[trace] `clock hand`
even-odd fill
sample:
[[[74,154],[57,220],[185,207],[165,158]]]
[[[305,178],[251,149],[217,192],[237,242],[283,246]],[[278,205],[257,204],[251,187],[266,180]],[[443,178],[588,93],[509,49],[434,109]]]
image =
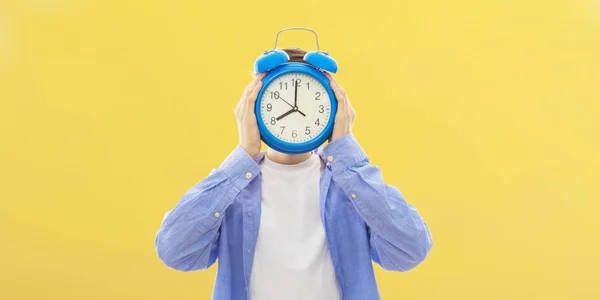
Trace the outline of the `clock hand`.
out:
[[[297,98],[298,86],[298,82],[295,82],[295,87],[294,102],[294,107],[297,107]]]
[[[280,96],[279,95],[279,99],[280,99],[290,106],[290,107],[294,108],[295,106],[291,104],[284,99]]]
[[[297,100],[298,84],[299,84],[296,80],[295,84],[295,88],[294,103],[294,108],[302,115],[306,117],[306,115],[298,109],[297,104]]]
[[[280,96],[279,95],[279,99],[280,99],[290,106],[291,108],[292,106],[292,112],[295,111],[299,112],[301,115],[306,116],[304,113],[297,109],[297,107],[292,105]]]
[[[277,122],[278,121],[283,118],[287,116],[297,110],[293,109],[292,109],[288,111],[282,115],[276,118]]]

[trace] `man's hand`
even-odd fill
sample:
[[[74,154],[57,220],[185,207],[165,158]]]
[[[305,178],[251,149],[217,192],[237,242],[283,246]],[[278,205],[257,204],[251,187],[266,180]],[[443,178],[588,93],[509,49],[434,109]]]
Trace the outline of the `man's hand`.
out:
[[[344,89],[340,86],[337,83],[330,74],[324,72],[325,76],[330,80],[330,85],[335,94],[338,103],[336,115],[334,121],[334,126],[332,134],[329,142],[341,137],[351,132],[352,127],[356,114],[349,101]]]
[[[262,73],[257,75],[253,81],[247,86],[240,100],[235,109],[235,115],[237,120],[239,140],[239,145],[253,158],[259,154],[261,149],[261,140],[254,110],[255,103],[258,93],[262,86],[262,80],[267,73]]]

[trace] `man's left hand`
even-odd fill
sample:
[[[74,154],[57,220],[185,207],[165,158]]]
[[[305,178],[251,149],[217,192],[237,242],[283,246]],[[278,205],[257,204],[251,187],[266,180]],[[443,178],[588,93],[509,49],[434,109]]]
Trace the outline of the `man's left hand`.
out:
[[[324,72],[325,76],[330,80],[330,85],[333,91],[337,100],[337,110],[336,115],[334,121],[334,126],[332,134],[330,138],[329,143],[351,132],[354,119],[355,119],[356,114],[349,101],[345,91],[333,78],[330,74]]]

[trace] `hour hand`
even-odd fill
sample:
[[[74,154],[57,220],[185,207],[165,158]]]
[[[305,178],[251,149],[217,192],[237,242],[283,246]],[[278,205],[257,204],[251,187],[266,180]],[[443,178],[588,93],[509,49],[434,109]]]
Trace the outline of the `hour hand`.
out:
[[[278,121],[283,118],[287,116],[295,111],[295,109],[292,109],[290,110],[278,117],[275,119]]]

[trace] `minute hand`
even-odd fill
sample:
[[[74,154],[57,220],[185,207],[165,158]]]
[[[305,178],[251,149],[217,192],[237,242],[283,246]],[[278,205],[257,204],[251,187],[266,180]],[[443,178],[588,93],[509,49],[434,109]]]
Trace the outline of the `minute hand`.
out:
[[[290,106],[290,107],[294,108],[295,106],[286,101],[285,99],[280,96],[279,95],[279,99],[280,99]]]
[[[291,108],[292,106],[292,111],[296,111],[301,114],[301,115],[306,116],[304,113],[297,109],[298,108],[292,105],[280,96],[279,95],[279,99],[280,99],[290,106]]]
[[[294,86],[295,86],[294,102],[294,107],[297,107],[297,98],[298,86],[298,82],[296,81]]]

